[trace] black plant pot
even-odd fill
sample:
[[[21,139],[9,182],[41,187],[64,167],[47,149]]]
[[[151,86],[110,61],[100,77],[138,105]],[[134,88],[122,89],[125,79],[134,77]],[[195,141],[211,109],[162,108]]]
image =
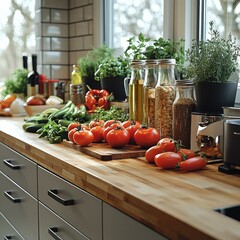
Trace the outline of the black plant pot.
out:
[[[101,85],[100,81],[96,81],[94,78],[94,76],[90,76],[86,77],[82,77],[82,78],[84,85],[84,86],[83,90],[85,94],[89,89],[86,87],[88,86],[92,89],[101,89]]]
[[[219,83],[213,82],[202,82],[196,84],[195,87],[196,98],[197,104],[198,112],[204,113],[221,114],[223,113],[223,107],[233,107],[235,103],[235,100],[237,88],[238,83],[234,82]]]
[[[102,89],[104,89],[108,91],[109,93],[113,93],[114,99],[116,101],[125,101],[126,97],[126,95],[124,85],[124,81],[125,77],[121,76],[118,76],[114,77],[108,77],[101,79],[101,85]]]

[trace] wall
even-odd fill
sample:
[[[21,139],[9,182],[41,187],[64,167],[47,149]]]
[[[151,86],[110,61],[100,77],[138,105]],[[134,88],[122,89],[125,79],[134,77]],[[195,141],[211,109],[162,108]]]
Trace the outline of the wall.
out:
[[[93,28],[94,30],[93,21],[93,0],[36,0],[35,10],[36,8],[36,38],[37,46],[36,46],[38,57],[38,72],[44,74],[49,78],[64,80],[69,80],[70,74],[72,70],[72,65],[77,63],[77,61],[80,57],[85,55],[87,51],[92,49],[94,41]]]

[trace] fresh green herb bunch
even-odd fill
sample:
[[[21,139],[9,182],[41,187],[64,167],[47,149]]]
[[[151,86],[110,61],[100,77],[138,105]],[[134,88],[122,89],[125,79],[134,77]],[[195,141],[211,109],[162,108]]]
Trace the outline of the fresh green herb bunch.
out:
[[[129,74],[130,76],[130,69],[129,65],[130,63],[129,59],[126,58],[122,56],[120,56],[116,58],[113,57],[107,58],[99,65],[97,70],[95,73],[95,79],[98,80],[99,80],[106,77],[125,76],[126,78]]]
[[[109,46],[103,45],[101,47],[97,48],[95,48],[87,53],[86,56],[82,57],[78,60],[79,71],[81,76],[84,77],[93,77],[100,63],[106,58],[108,58],[113,57],[114,49],[107,47]]]
[[[214,29],[214,22],[212,21],[209,23],[210,27],[210,34],[211,38],[209,40],[197,42],[196,40],[193,40],[192,47],[186,51],[186,59],[189,63],[186,69],[186,73],[188,78],[193,78],[195,82],[227,82],[232,73],[234,73],[238,69],[240,53],[240,48],[237,46],[236,39],[233,38],[231,32],[227,39],[220,38],[220,34],[218,30]]]
[[[14,73],[13,72],[7,80],[6,80],[4,84],[4,89],[2,93],[4,97],[5,96],[8,94],[17,93],[23,93],[26,98],[27,94],[27,79],[28,71],[25,69],[17,69]]]
[[[150,38],[145,38],[143,34],[141,32],[138,36],[134,36],[129,39],[128,40],[129,45],[128,46],[124,53],[126,57],[131,59],[132,60],[145,60],[146,58],[145,52],[148,44],[150,40]]]

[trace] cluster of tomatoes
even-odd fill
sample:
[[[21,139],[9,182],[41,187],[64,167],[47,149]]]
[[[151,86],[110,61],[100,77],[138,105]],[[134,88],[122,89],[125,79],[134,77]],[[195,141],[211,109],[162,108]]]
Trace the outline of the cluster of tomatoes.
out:
[[[136,144],[143,148],[148,148],[153,146],[157,144],[160,139],[160,133],[154,128],[143,126],[137,121],[132,121],[130,120],[122,122],[114,120],[109,120],[105,122],[102,120],[95,120],[90,122],[88,126],[86,125],[75,122],[70,124],[68,127],[68,136],[69,140],[81,146],[86,146],[93,142],[97,143],[100,142],[105,141],[111,146],[115,148],[120,148],[125,146],[128,144]]]
[[[180,142],[174,140],[170,138],[164,138],[159,141],[157,145],[151,147],[146,151],[145,156],[146,160],[151,163],[155,163],[156,165],[157,166],[163,169],[179,169],[185,171],[193,171],[204,168],[207,164],[207,160],[205,157],[198,154],[192,150],[191,149],[187,149],[182,147]]]
[[[16,96],[14,95],[9,94],[5,96],[3,100],[0,100],[0,110],[7,108],[9,108],[12,103],[16,98]]]

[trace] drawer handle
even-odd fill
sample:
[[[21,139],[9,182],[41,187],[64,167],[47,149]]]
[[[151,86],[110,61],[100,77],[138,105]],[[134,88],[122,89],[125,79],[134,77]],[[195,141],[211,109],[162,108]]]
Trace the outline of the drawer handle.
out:
[[[4,195],[10,200],[14,203],[20,203],[21,201],[21,199],[19,198],[15,198],[11,195],[11,191],[4,191]]]
[[[58,228],[54,227],[50,228],[48,228],[48,233],[56,240],[61,240],[63,239],[59,237],[56,233],[58,232]]]
[[[58,190],[54,189],[50,189],[52,190],[48,190],[48,195],[58,202],[65,206],[74,205],[74,200],[72,199],[66,199],[68,200],[61,198],[58,194]]]
[[[4,236],[4,240],[8,240],[13,238],[10,236]]]
[[[12,164],[11,160],[12,161],[11,159],[6,159],[3,161],[5,165],[14,170],[19,170],[20,169],[20,165],[16,165]]]

